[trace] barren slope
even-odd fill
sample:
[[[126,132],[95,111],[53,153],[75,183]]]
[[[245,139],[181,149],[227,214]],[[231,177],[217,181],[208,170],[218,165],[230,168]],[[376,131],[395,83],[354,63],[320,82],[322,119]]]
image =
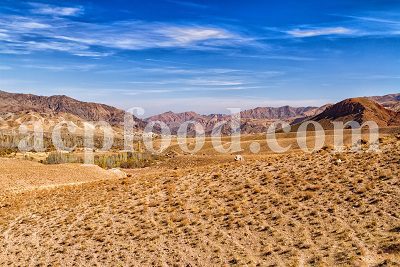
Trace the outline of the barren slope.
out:
[[[12,113],[31,112],[51,114],[53,116],[57,116],[57,114],[65,114],[65,113],[73,115],[87,121],[105,121],[114,126],[119,126],[123,124],[125,111],[107,105],[95,103],[82,102],[66,96],[40,96],[29,94],[17,94],[0,91],[0,113]],[[144,124],[142,121],[135,117],[134,118],[139,127],[143,128]]]
[[[325,128],[332,128],[333,126],[332,121],[342,121],[344,122],[353,121],[359,122],[361,124],[367,121],[373,121],[377,123],[380,127],[395,126],[400,125],[399,114],[394,111],[385,108],[376,102],[372,101],[367,98],[350,98],[352,99],[347,99],[329,107],[323,112],[318,115],[311,118],[309,120],[320,122]]]
[[[0,264],[31,265],[39,264],[64,265],[195,266],[388,266],[400,263],[399,172],[400,154],[400,142],[393,138],[382,146],[383,154],[351,153],[340,156],[342,163],[337,163],[338,157],[324,151],[311,155],[300,153],[272,156],[242,163],[217,164],[194,169],[188,173],[184,170],[169,171],[158,168],[159,173],[134,173],[134,178],[94,183],[77,187],[68,187],[3,197],[0,212]]]
[[[400,94],[399,93],[395,94],[391,94],[382,96],[376,96],[370,97],[368,98],[379,103],[385,107],[389,109],[391,109],[395,111],[399,111],[400,98]]]
[[[0,194],[7,192],[23,191],[56,186],[72,184],[77,184],[94,181],[102,179],[114,179],[120,177],[111,171],[104,170],[97,166],[93,165],[68,164],[56,165],[45,165],[38,163],[29,161],[4,158],[0,158]]]

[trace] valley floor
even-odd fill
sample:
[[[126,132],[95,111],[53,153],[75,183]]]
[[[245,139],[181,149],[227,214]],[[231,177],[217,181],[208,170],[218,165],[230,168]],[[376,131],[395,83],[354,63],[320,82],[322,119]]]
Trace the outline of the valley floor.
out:
[[[13,192],[2,192],[0,199],[0,265],[22,265],[79,266],[83,265],[140,266],[391,266],[400,265],[400,167],[400,141],[393,137],[385,139],[381,153],[348,153],[338,156],[324,150],[313,154],[295,152],[282,155],[253,156],[239,163],[227,158],[179,156],[164,164],[150,168],[130,171],[133,177],[86,181],[82,184]]]

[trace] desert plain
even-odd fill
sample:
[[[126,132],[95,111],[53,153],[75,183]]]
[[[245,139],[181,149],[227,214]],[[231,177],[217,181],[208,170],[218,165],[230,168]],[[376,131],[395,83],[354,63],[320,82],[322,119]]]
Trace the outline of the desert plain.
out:
[[[234,155],[219,155],[211,150],[208,138],[204,149],[195,154],[179,153],[176,144],[171,146],[166,157],[150,167],[124,170],[120,172],[79,164],[46,165],[22,159],[0,158],[0,178],[2,187],[0,193],[0,264],[22,266],[277,266],[396,266],[400,264],[400,210],[399,205],[400,139],[397,129],[393,129],[379,138],[381,152],[367,152],[368,143],[364,143],[361,152],[333,153],[329,145],[318,151],[307,153],[294,148],[283,154],[276,154],[269,151],[253,155],[246,147],[242,152],[244,161],[234,161]],[[260,140],[262,136],[251,135],[242,137],[244,144]],[[288,144],[295,142],[287,135],[283,135],[278,141]]]

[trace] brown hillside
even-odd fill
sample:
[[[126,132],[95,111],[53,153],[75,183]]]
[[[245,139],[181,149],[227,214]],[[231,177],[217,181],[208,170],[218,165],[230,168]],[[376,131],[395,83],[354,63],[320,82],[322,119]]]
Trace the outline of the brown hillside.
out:
[[[61,96],[40,96],[29,94],[22,94],[8,93],[0,90],[0,112],[5,113],[11,113],[32,112],[52,114],[56,115],[62,113],[72,114],[86,121],[105,121],[114,126],[122,125],[124,118],[125,111],[107,105],[95,103],[83,102],[63,95]],[[136,121],[140,128],[145,124],[135,116],[134,119]]]
[[[390,94],[382,96],[378,96],[368,97],[370,99],[379,103],[385,107],[386,108],[396,111],[400,111],[400,93],[396,93],[398,94]]]
[[[284,120],[289,122],[298,118],[304,118],[314,116],[325,110],[328,105],[325,105],[319,108],[315,107],[292,107],[288,106],[278,107],[260,107],[243,111],[240,114],[242,119],[240,126],[242,133],[256,133],[265,132],[268,125],[277,120]],[[218,114],[202,115],[192,112],[175,113],[171,111],[165,113],[164,113],[147,118],[146,121],[161,121],[167,124],[171,130],[172,133],[176,134],[180,125],[185,122],[190,121],[195,121],[201,124],[207,134],[211,134],[212,130],[216,124],[224,121],[231,122],[231,115]],[[231,130],[229,124],[222,126],[222,134],[230,134]],[[195,132],[193,125],[189,125],[189,134],[194,134]]]
[[[309,113],[313,113],[319,108],[315,107],[296,107],[285,106],[281,107],[276,107],[278,108],[270,107],[259,107],[254,109],[246,110],[241,113],[242,118],[257,119],[290,119],[295,117],[304,116]]]
[[[171,111],[170,111],[164,113],[153,116],[148,119],[150,121],[155,121],[170,122],[183,123],[183,122],[195,119],[199,117],[201,117],[202,116],[194,112],[191,112],[175,113]]]
[[[367,98],[350,98],[352,99],[347,99],[327,108],[324,112],[310,119],[311,120],[320,122],[323,126],[328,128],[333,126],[331,122],[334,121],[344,121],[342,122],[355,121],[361,124],[367,121],[372,121],[376,122],[379,126],[384,127],[391,126],[400,125],[399,114],[393,111],[389,110],[385,108],[381,105]]]

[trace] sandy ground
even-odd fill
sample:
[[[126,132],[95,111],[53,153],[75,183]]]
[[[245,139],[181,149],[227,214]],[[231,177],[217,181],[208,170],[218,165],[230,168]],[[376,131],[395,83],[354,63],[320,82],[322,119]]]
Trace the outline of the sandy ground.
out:
[[[0,193],[9,192],[17,192],[42,188],[49,188],[57,186],[76,184],[79,184],[98,180],[118,178],[119,176],[112,172],[103,169],[94,165],[68,164],[56,165],[45,165],[35,162],[17,159],[4,158],[0,158]]]
[[[19,193],[4,193],[0,199],[0,265],[96,266],[396,266],[400,264],[400,167],[400,141],[395,138],[385,138],[381,153],[348,153],[338,156],[326,151],[310,154],[296,152],[282,155],[247,156],[245,162],[233,162],[232,156],[179,156],[155,167],[130,171],[133,177],[121,179],[113,178],[101,181],[93,181],[110,173],[97,169],[93,172],[86,167],[65,165],[59,166],[27,165],[20,171],[25,162],[11,161],[0,166],[1,183],[14,190],[16,182],[37,186],[42,175],[46,174],[46,184],[83,181],[92,181],[79,185],[60,186],[50,189],[29,190]],[[11,167],[16,173],[13,177],[10,173]]]

